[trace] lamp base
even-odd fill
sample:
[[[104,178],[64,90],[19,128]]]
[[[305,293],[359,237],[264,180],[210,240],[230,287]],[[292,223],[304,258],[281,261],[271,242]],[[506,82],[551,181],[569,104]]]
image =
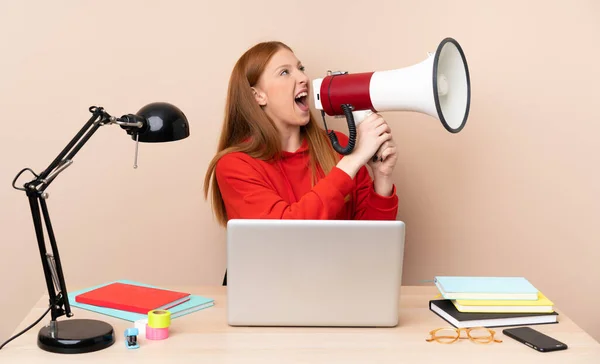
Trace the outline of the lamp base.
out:
[[[52,332],[51,327],[47,326],[41,328],[38,334],[38,347],[46,351],[57,353],[68,354],[86,353],[101,350],[107,348],[115,342],[114,328],[109,324],[102,321],[86,319],[69,319],[64,321],[54,322],[56,327],[54,335]]]

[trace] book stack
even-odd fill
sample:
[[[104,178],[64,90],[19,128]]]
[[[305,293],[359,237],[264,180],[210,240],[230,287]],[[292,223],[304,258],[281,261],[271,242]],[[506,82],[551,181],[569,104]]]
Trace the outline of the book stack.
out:
[[[443,299],[430,300],[429,305],[430,310],[457,328],[468,327],[494,327],[558,323],[557,314],[554,310],[553,303],[527,280],[523,277],[472,277],[438,276],[433,280]]]
[[[74,292],[68,294],[71,305],[77,307],[133,322],[148,318],[148,312],[155,310],[170,310],[170,318],[176,318],[214,305],[213,299],[184,292],[175,291],[127,280],[120,280]]]

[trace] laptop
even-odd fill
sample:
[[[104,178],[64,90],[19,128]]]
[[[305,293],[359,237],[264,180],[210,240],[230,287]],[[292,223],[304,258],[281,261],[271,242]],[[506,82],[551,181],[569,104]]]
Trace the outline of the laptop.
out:
[[[397,326],[404,251],[405,225],[402,221],[297,220],[233,220],[227,223],[227,318],[229,326],[299,326],[390,327]]]

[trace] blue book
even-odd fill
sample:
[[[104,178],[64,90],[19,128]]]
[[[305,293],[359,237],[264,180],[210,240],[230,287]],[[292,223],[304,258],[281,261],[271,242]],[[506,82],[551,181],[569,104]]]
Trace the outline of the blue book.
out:
[[[115,309],[79,303],[74,299],[78,295],[102,287],[109,284],[117,282],[134,285],[157,288],[161,288],[158,287],[128,280],[119,280],[114,282],[110,282],[73,292],[68,293],[68,297],[70,306],[87,310],[133,322],[142,319],[147,319],[147,315]],[[214,301],[213,299],[195,295],[191,295],[189,300],[169,309],[172,319],[183,316],[188,314],[214,305]]]
[[[435,284],[443,297],[447,299],[462,300],[538,300],[538,291],[528,280],[523,277],[485,277],[437,276],[434,280]]]

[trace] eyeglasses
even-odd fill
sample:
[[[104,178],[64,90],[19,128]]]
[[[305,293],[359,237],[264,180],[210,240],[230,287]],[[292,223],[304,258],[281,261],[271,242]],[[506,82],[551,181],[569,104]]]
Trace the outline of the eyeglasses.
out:
[[[494,339],[495,331],[484,327],[474,327],[472,328],[439,328],[430,332],[431,337],[425,341],[429,342],[434,341],[444,344],[450,344],[455,342],[459,339],[468,339],[473,342],[481,344],[487,344],[493,342],[501,343],[503,341],[495,338]],[[467,337],[461,337],[462,330],[466,330]]]

